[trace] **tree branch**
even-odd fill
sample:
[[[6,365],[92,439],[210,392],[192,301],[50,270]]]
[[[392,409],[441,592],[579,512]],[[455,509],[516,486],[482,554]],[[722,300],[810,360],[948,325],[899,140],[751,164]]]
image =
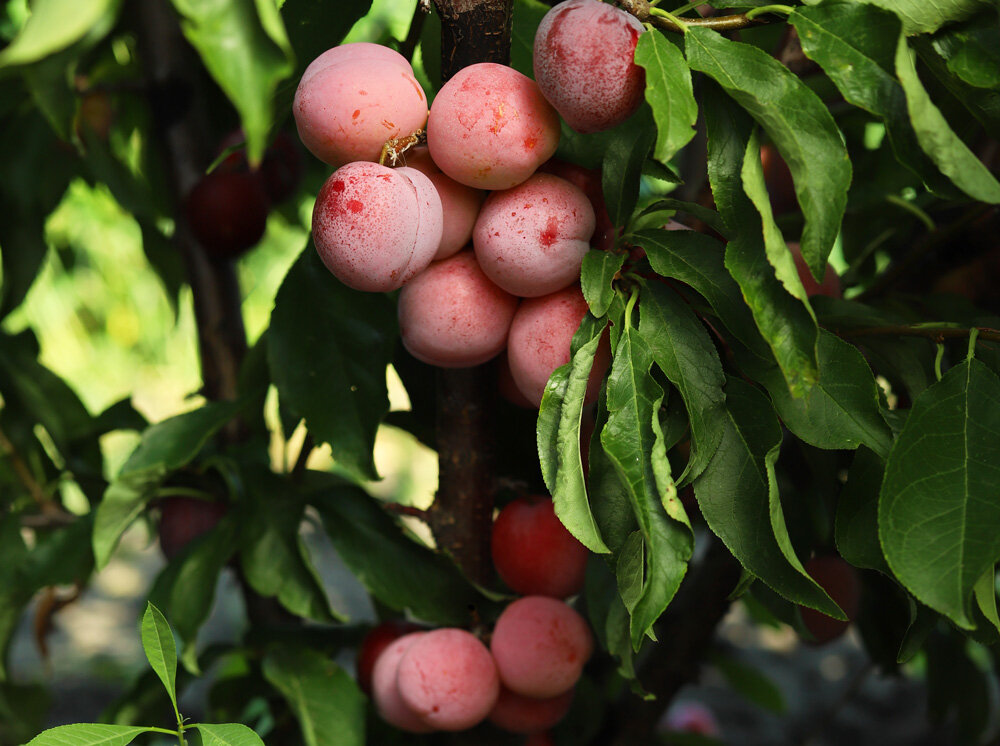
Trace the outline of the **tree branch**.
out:
[[[1000,342],[1000,330],[984,327],[962,327],[925,324],[916,325],[894,325],[863,327],[843,329],[831,329],[836,335],[844,337],[855,337],[879,335],[904,336],[925,338],[940,343],[946,339],[955,339],[968,338],[973,329],[978,329],[978,340]]]
[[[694,27],[707,28],[719,31],[732,31],[759,25],[765,25],[771,22],[765,18],[755,17],[749,17],[746,13],[705,18],[679,18],[685,27]],[[678,33],[682,33],[686,30],[670,18],[655,13],[647,0],[619,0],[617,4],[624,10],[637,18],[640,22],[649,23],[660,30]]]
[[[31,497],[39,506],[43,514],[49,517],[63,514],[62,510],[52,498],[47,494],[42,486],[35,478],[30,469],[18,452],[14,444],[0,428],[0,449],[9,459],[14,472]]]

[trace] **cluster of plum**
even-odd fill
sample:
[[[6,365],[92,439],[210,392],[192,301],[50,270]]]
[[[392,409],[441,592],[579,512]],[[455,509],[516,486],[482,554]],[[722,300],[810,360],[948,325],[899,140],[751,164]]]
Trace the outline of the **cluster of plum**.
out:
[[[374,44],[347,44],[327,51],[308,66],[297,88],[293,109],[301,140],[316,157],[337,168],[319,192],[313,215],[313,241],[324,263],[344,284],[361,291],[384,292],[400,289],[398,309],[402,343],[417,359],[441,367],[468,367],[484,363],[507,349],[511,376],[521,396],[537,407],[551,371],[568,359],[569,341],[588,309],[578,284],[582,259],[590,247],[609,248],[614,236],[601,195],[599,177],[573,165],[551,160],[559,141],[559,116],[584,133],[607,129],[627,119],[641,103],[645,76],[632,60],[642,26],[629,14],[597,0],[568,0],[554,7],[539,26],[534,52],[536,82],[505,65],[478,63],[460,70],[441,88],[430,108],[407,60],[392,50]],[[426,126],[426,147],[412,147]],[[379,162],[387,158],[406,163],[394,169]]]
[[[592,651],[593,639],[585,620],[562,599],[581,591],[588,551],[570,535],[555,516],[551,500],[543,496],[515,499],[499,513],[493,527],[492,555],[498,574],[512,590],[525,595],[506,606],[496,621],[487,646],[473,633],[457,628],[424,629],[410,622],[386,622],[371,630],[358,652],[358,680],[362,688],[371,694],[380,716],[391,725],[412,733],[466,730],[486,719],[504,731],[538,737],[564,717],[573,701],[575,686]]]

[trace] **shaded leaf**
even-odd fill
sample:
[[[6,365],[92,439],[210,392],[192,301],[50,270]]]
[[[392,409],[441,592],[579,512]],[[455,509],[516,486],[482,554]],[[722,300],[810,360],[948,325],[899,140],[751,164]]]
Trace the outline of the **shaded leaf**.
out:
[[[582,265],[580,278],[582,291],[593,315],[599,317],[604,316],[609,308],[614,292],[612,283],[624,263],[625,255],[621,253],[597,250],[590,250],[584,257]]]
[[[739,660],[733,656],[718,652],[710,656],[711,663],[723,676],[731,688],[755,705],[778,714],[786,713],[787,707],[781,690],[767,675],[758,668]]]
[[[0,52],[0,69],[37,62],[69,47],[87,37],[106,33],[113,24],[121,0],[36,0],[31,5],[31,13],[17,37]]]
[[[964,20],[983,7],[983,0],[863,0],[872,4],[893,12],[902,20],[905,34],[913,34],[934,32],[947,23]]]
[[[609,139],[601,168],[603,192],[607,209],[613,225],[624,226],[629,220],[638,200],[640,179],[643,165],[654,141],[655,131],[651,124],[651,116],[648,108],[643,106],[628,121],[608,132]]]
[[[936,35],[932,42],[935,50],[946,60],[948,69],[954,74],[970,85],[981,88],[1000,88],[1000,23],[995,12],[988,12],[983,16],[957,27],[952,27]]]
[[[888,566],[883,555],[878,533],[878,508],[879,492],[884,474],[884,460],[867,448],[861,446],[856,454],[837,504],[835,527],[836,546],[840,555],[851,564],[858,567],[878,570],[890,574]]]

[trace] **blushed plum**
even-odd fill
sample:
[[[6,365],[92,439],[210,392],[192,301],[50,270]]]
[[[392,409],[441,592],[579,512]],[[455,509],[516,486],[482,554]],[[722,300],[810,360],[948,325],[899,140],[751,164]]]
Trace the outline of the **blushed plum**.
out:
[[[300,80],[293,103],[293,111],[299,136],[305,146],[321,160],[336,167],[354,161],[376,161],[385,142],[390,139],[409,135],[424,127],[427,117],[427,99],[406,60],[390,50],[375,53],[371,44],[343,46],[330,50],[312,63]]]
[[[436,188],[442,203],[443,217],[444,221],[442,238],[434,259],[439,260],[452,256],[466,246],[471,239],[474,226],[485,196],[484,191],[466,186],[455,181],[442,172],[432,160],[426,148],[422,147],[413,149],[419,151],[411,156],[410,152],[406,152],[406,161],[408,166],[425,174]]]
[[[470,250],[432,264],[407,284],[400,293],[398,307],[400,331],[403,344],[413,356],[432,365],[452,368],[478,365],[492,358],[504,349],[509,329],[519,300],[495,285],[483,273]]]
[[[554,370],[569,361],[572,338],[589,309],[579,286],[572,286],[556,293],[523,301],[514,316],[508,338],[508,358],[513,379],[526,398],[537,408],[540,404],[546,383]],[[591,403],[596,400],[602,380],[610,361],[610,350],[605,338],[599,344],[588,383],[585,401]]]
[[[491,650],[503,685],[514,692],[528,697],[547,698],[558,696],[568,691],[576,684],[593,649],[592,635],[584,619],[564,602],[544,596],[526,596],[508,605],[498,618],[491,641]]]
[[[160,502],[161,512],[158,527],[158,535],[162,552],[168,560],[173,559],[191,542],[214,528],[228,511],[228,504],[224,502],[177,496],[165,498]]]
[[[502,509],[493,524],[491,546],[492,560],[499,576],[513,590],[524,595],[540,595],[563,599],[582,590],[589,551],[563,525],[556,516],[553,501],[545,495],[517,498]]]
[[[209,256],[219,259],[235,258],[259,242],[265,231],[270,204],[262,183],[255,173],[215,170],[201,178],[187,195],[184,204],[184,213],[192,232],[202,247]]]
[[[507,189],[524,181],[556,151],[560,130],[558,115],[541,93],[534,81],[509,67],[493,63],[479,63],[463,68],[445,84],[435,98],[427,123],[428,146],[433,160],[451,178],[468,186],[484,189]]]
[[[390,620],[374,627],[364,638],[358,652],[356,664],[357,678],[359,686],[364,693],[371,693],[372,677],[375,663],[387,647],[395,640],[407,634],[420,630],[419,625],[402,620]]]
[[[400,287],[404,282],[427,266],[439,242],[442,223],[440,201],[432,185],[424,175],[411,169],[392,169],[369,162],[355,162],[342,167],[333,173],[320,190],[313,212],[313,238],[318,252],[326,267],[345,284],[357,290],[376,292],[386,292]]]
[[[457,628],[441,628],[425,634],[408,649],[400,662],[397,677],[399,693],[404,703],[433,728],[449,731],[457,731],[472,727],[485,719],[496,703],[500,687],[497,669],[488,649],[471,633]]]
[[[553,157],[539,168],[540,172],[552,174],[568,181],[583,191],[591,202],[595,215],[595,229],[590,241],[591,247],[600,250],[608,250],[613,248],[616,231],[607,209],[603,193],[601,170],[589,169]]]
[[[841,608],[850,619],[854,618],[858,612],[861,590],[861,586],[858,574],[854,567],[838,556],[816,556],[804,564],[805,570],[830,596]],[[814,638],[808,642],[818,645],[827,643],[843,635],[849,626],[850,622],[835,619],[809,607],[800,607],[803,622]]]
[[[586,195],[569,181],[541,172],[516,187],[491,194],[483,205],[474,229],[473,241],[477,257],[483,270],[495,283],[509,292],[522,297],[539,297],[565,288],[579,279],[581,265],[595,227],[594,211]]]
[[[555,697],[542,699],[523,696],[502,686],[497,702],[489,716],[490,722],[502,729],[509,732],[528,735],[544,732],[564,718],[572,703],[575,693],[573,689]]]
[[[434,728],[426,722],[404,702],[400,695],[398,684],[398,673],[403,656],[418,640],[430,633],[426,632],[414,632],[398,638],[388,645],[375,662],[372,675],[372,697],[379,713],[383,720],[396,727],[409,732],[418,733],[431,732]]]
[[[800,244],[796,242],[788,242],[788,247],[792,253],[799,276],[807,295],[822,295],[834,298],[842,298],[842,291],[839,276],[834,268],[828,263],[822,282],[817,282],[813,276],[801,252]]]
[[[635,47],[644,27],[634,16],[599,0],[567,0],[550,9],[540,23],[534,39],[533,64],[535,78],[544,95],[569,125],[578,132],[587,133],[607,130],[625,121],[642,104],[645,82],[644,69],[634,63]]]

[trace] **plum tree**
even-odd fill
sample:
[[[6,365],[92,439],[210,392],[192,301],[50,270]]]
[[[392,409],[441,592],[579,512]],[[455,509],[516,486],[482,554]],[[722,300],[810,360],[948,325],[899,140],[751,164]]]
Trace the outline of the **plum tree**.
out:
[[[804,565],[806,572],[831,596],[851,620],[856,616],[860,599],[861,586],[857,571],[843,559],[834,555],[825,555],[812,558]],[[851,621],[838,620],[808,607],[800,607],[803,622],[812,636],[811,643],[821,645],[831,641],[844,634],[849,626]]]
[[[502,686],[497,701],[489,716],[490,722],[502,729],[509,732],[527,735],[545,732],[564,718],[569,710],[576,692],[573,688],[555,697],[540,699],[518,694]]]
[[[397,677],[398,689],[402,702],[433,728],[449,731],[465,730],[484,720],[496,703],[500,688],[497,668],[489,651],[477,637],[464,630],[453,628],[442,628],[424,634],[409,647],[400,661]]]
[[[563,598],[576,594],[582,589],[589,552],[563,525],[556,516],[552,499],[544,496],[529,496],[515,499],[501,510],[494,522],[491,543],[492,560],[499,576],[512,590],[525,595],[539,595]]]
[[[583,134],[607,130],[627,120],[642,103],[645,83],[645,71],[634,63],[635,48],[644,27],[635,17],[611,5],[595,0],[566,0],[549,10],[539,25],[533,44],[533,62],[535,77],[543,94],[572,128]]]
[[[423,128],[427,119],[427,99],[406,59],[388,48],[372,44],[347,44],[329,50],[312,62],[303,75],[295,92],[293,111],[299,136],[305,146],[319,159],[335,167],[359,160],[376,161],[387,140],[409,135]]]
[[[413,645],[430,632],[411,632],[389,643],[375,661],[372,674],[372,696],[380,717],[388,723],[402,730],[415,733],[430,732],[435,729],[409,707],[402,698],[398,684],[398,676],[401,660]]]
[[[493,63],[477,63],[461,69],[441,88],[434,100],[427,123],[427,141],[431,156],[445,174],[462,184],[481,189],[507,189],[524,181],[544,162],[554,154],[559,140],[559,116],[541,93],[534,81],[509,67]]]
[[[228,512],[228,505],[223,502],[180,496],[163,498],[160,502],[160,517],[157,530],[161,551],[168,560],[173,559],[192,541],[213,529]]]
[[[502,684],[514,692],[528,697],[549,698],[565,693],[575,685],[593,649],[593,638],[587,623],[573,608],[559,600],[544,596],[526,596],[509,604],[498,618],[491,641],[491,649]]]
[[[216,258],[227,259],[236,257],[258,243],[265,232],[270,203],[262,184],[255,174],[217,170],[203,176],[188,193],[184,203],[184,213],[193,234],[208,255]]]
[[[513,188],[492,193],[483,205],[473,231],[473,240],[477,258],[485,274],[503,289],[522,297],[538,297],[552,293],[578,281],[583,257],[588,250],[595,226],[594,211],[588,198],[581,190],[566,180],[540,172]]]
[[[356,662],[356,671],[359,687],[366,693],[371,694],[372,678],[374,666],[381,653],[395,640],[407,634],[421,630],[420,626],[414,623],[403,620],[390,620],[374,627],[365,637],[359,647]]]
[[[443,231],[442,238],[434,259],[439,260],[454,255],[469,243],[480,208],[486,195],[482,190],[471,188],[452,179],[441,171],[431,158],[426,147],[420,147],[415,154],[406,153],[406,164],[426,175],[436,188],[441,199],[443,212]]]
[[[425,175],[411,168],[392,169],[370,162],[355,162],[343,166],[332,174],[320,190],[313,212],[313,239],[323,263],[341,282],[357,290],[381,292],[397,289],[429,264],[439,246],[443,229],[441,201],[433,185]]]
[[[494,357],[504,349],[513,317],[518,306],[518,299],[495,285],[482,271],[471,251],[465,251],[430,265],[404,287],[399,297],[398,312],[401,339],[408,351],[422,361],[441,367],[467,367],[480,364]]]
[[[555,369],[569,361],[571,340],[581,321],[588,312],[588,306],[579,287],[573,286],[540,298],[526,299],[518,308],[512,321],[508,341],[508,358],[513,379],[524,396],[536,407],[540,405],[546,382]],[[591,403],[596,399],[602,379],[610,361],[610,348],[603,340],[598,348],[588,383],[586,401]]]

